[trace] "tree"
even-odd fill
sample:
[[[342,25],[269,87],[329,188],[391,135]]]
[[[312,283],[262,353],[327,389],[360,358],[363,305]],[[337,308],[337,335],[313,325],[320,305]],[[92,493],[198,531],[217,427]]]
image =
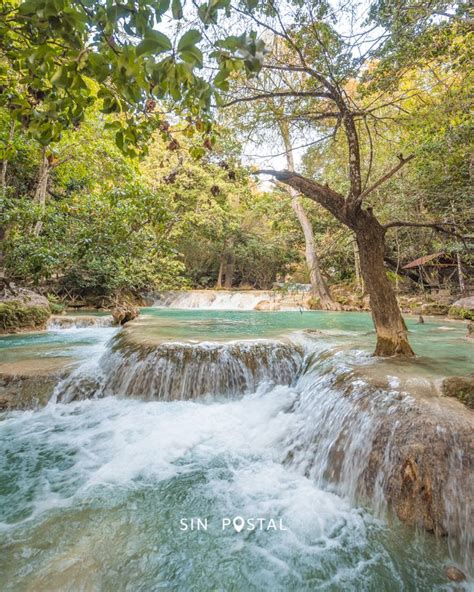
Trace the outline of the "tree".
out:
[[[399,2],[380,2],[375,18],[382,31],[369,27],[362,32],[350,30],[350,17],[342,29],[333,23],[344,18],[347,8],[336,9],[323,0],[290,0],[277,6],[271,2],[253,0],[232,7],[229,0],[218,0],[194,6],[195,28],[189,28],[186,18],[177,28],[175,44],[157,28],[169,6],[168,1],[132,0],[124,5],[113,2],[103,4],[93,0],[59,0],[27,0],[19,4],[13,1],[2,4],[0,31],[1,72],[0,101],[28,131],[45,146],[57,140],[65,129],[79,125],[89,104],[100,103],[103,113],[116,113],[118,117],[108,123],[121,150],[131,155],[158,126],[172,151],[176,144],[164,115],[168,102],[175,101],[188,129],[210,134],[209,116],[213,99],[217,105],[271,99],[307,100],[307,121],[315,134],[330,130],[333,135],[343,131],[347,155],[345,163],[346,181],[343,188],[330,187],[324,179],[306,177],[293,171],[263,171],[319,204],[355,233],[363,278],[370,297],[377,338],[376,355],[413,355],[398,304],[384,268],[386,230],[401,227],[444,227],[446,221],[429,222],[393,220],[382,224],[369,199],[415,157],[413,153],[393,152],[379,177],[372,171],[373,152],[368,123],[382,116],[389,105],[401,108],[418,93],[416,88],[398,90],[399,64],[409,64],[418,28],[422,33],[423,49],[430,48],[430,39],[443,40],[456,26],[465,27],[465,12],[437,14],[440,6],[445,13],[448,3],[434,2],[435,10],[409,2],[407,37],[403,37],[404,15],[399,20]],[[291,74],[291,80],[285,87],[263,92],[232,93],[229,79],[244,72],[250,78],[262,68],[265,40],[279,39],[284,46],[285,61],[270,53],[264,65],[265,71]],[[370,70],[373,58],[379,59],[384,72],[395,85],[381,83]],[[195,70],[204,64],[201,48],[209,48],[210,78],[198,77]],[[181,2],[171,3],[171,18],[182,21]],[[194,152],[197,157],[213,146],[212,135]],[[215,27],[219,10],[226,10],[225,30]],[[256,30],[262,34],[260,40],[256,33],[228,34],[235,27]],[[360,91],[360,87],[375,91],[371,100]],[[441,54],[450,43],[441,43],[437,48]],[[417,67],[431,55],[425,52]]]
[[[203,36],[183,18],[182,0],[136,0],[100,2],[93,0],[3,0],[0,9],[0,102],[24,128],[44,146],[59,140],[64,130],[79,125],[91,105],[98,102],[103,113],[115,113],[121,116],[110,123],[120,148],[131,155],[146,147],[146,140],[157,126],[167,136],[168,128],[162,107],[157,109],[157,102],[170,101],[190,123],[205,132],[211,131],[208,122],[213,90],[212,82],[197,73],[203,67],[203,54],[199,47]],[[240,47],[246,51],[238,60],[230,58],[220,64],[214,77],[223,82],[234,69],[243,68],[250,72],[260,67],[258,56],[261,46],[250,36],[242,39]],[[224,0],[195,5],[197,21],[208,25],[216,21],[217,12],[229,4]],[[165,20],[173,39],[159,30]]]
[[[288,84],[288,78],[281,72],[274,72],[262,71],[257,79],[246,80],[240,77],[233,84],[238,87],[244,87],[248,93],[268,94],[267,98],[261,98],[250,110],[248,104],[239,107],[239,103],[234,103],[234,108],[230,110],[230,119],[243,135],[250,130],[253,136],[257,133],[264,139],[269,139],[272,144],[276,142],[283,145],[288,170],[295,171],[294,162],[291,125],[298,121],[299,113],[293,104],[290,109],[285,97],[278,97],[274,96],[280,88]],[[286,188],[291,197],[291,206],[297,218],[304,235],[305,245],[305,256],[311,287],[312,296],[319,301],[321,308],[328,310],[340,310],[340,305],[333,301],[325,279],[322,274],[319,259],[317,254],[314,234],[312,224],[301,201],[299,193],[291,188]],[[285,59],[277,40],[274,45],[274,50],[281,60]]]
[[[157,193],[168,195],[169,202],[174,214],[169,236],[181,254],[192,285],[207,287],[211,285],[228,288],[241,284],[248,284],[263,288],[271,287],[277,273],[284,273],[287,264],[295,259],[295,251],[291,244],[293,238],[291,229],[286,225],[283,230],[277,227],[279,205],[271,200],[256,187],[248,172],[239,162],[241,148],[226,128],[215,126],[217,142],[199,161],[192,157],[196,145],[195,138],[179,134],[178,128],[172,132],[179,138],[179,144],[173,151],[167,151],[166,144],[159,136],[155,136],[149,147],[149,153],[139,167],[150,188]]]
[[[326,282],[322,274],[319,259],[316,252],[314,236],[312,225],[301,202],[299,193],[290,186],[291,204],[301,226],[305,239],[305,252],[307,265],[309,272],[313,296],[319,298],[321,307],[326,310],[340,310],[340,305],[332,299]],[[288,170],[295,173],[293,150],[288,123],[285,119],[280,119],[278,125],[285,148]]]
[[[372,178],[370,167],[364,171],[364,160],[361,149],[365,121],[375,116],[386,107],[387,94],[380,92],[369,108],[351,92],[350,87],[366,73],[366,64],[370,63],[371,54],[370,50],[360,57],[354,52],[368,44],[367,36],[363,34],[343,35],[332,26],[332,11],[330,5],[319,2],[307,2],[304,6],[295,2],[290,17],[273,4],[269,12],[260,3],[255,10],[241,10],[247,19],[261,29],[262,34],[279,38],[285,45],[285,51],[289,57],[284,63],[275,55],[268,57],[263,67],[272,72],[286,72],[300,75],[299,84],[287,84],[285,89],[248,93],[246,88],[240,96],[229,96],[229,102],[250,102],[276,97],[310,100],[308,119],[315,127],[324,123],[324,129],[332,128],[335,134],[340,128],[344,133],[347,152],[346,168],[347,174],[347,190],[343,193],[326,184],[290,171],[261,170],[323,206],[338,220],[355,233],[363,278],[370,297],[371,308],[377,335],[376,355],[413,355],[394,291],[386,274],[384,263],[386,233],[389,228],[415,224],[421,227],[432,223],[395,221],[382,224],[367,200],[376,190],[393,177],[414,158],[414,154],[399,153],[396,157],[397,162],[388,166],[378,178]],[[398,95],[389,99],[392,103],[403,104],[405,96]]]

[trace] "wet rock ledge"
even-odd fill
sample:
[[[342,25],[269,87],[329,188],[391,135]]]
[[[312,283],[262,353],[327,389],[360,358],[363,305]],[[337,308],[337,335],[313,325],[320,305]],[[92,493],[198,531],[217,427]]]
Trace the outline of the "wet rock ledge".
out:
[[[29,360],[25,362],[0,364],[0,411],[21,410],[32,409],[46,405],[51,398],[57,384],[71,372],[71,360],[65,357],[60,359],[53,359]]]

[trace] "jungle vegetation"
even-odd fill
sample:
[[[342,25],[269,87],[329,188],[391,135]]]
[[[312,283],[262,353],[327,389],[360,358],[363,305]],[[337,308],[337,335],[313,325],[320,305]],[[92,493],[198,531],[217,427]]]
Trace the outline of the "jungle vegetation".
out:
[[[1,0],[0,9],[1,274],[6,279],[64,297],[115,298],[121,294],[185,287],[271,287],[275,281],[309,282],[324,308],[335,308],[330,287],[339,282],[355,282],[368,293],[377,333],[377,355],[412,354],[396,297],[397,278],[408,277],[413,290],[426,289],[429,282],[420,270],[404,271],[403,264],[423,255],[442,253],[453,261],[452,290],[466,292],[469,283],[472,206],[472,23],[467,2],[375,0],[364,4],[311,1],[212,0],[192,3],[175,0]],[[281,168],[262,166],[246,156],[249,142],[264,155],[277,153],[285,158]]]

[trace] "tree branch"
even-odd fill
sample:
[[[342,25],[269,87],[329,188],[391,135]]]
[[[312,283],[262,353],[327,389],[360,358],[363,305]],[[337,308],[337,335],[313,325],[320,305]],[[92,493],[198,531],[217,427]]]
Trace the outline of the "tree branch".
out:
[[[293,188],[306,197],[311,199],[319,204],[332,213],[342,223],[352,227],[350,221],[346,215],[346,201],[343,196],[326,185],[321,184],[296,173],[287,170],[279,171],[272,169],[259,169],[255,174],[263,174],[273,176],[279,181]]]
[[[368,195],[389,179],[394,175],[408,162],[414,158],[413,154],[405,158],[400,154],[398,158],[399,158],[399,163],[380,178],[376,182],[361,193],[359,197],[359,203]]]
[[[427,227],[436,228],[444,226],[456,226],[456,223],[446,222],[429,222],[423,223],[404,221],[393,221],[382,226],[386,229],[394,227]]]
[[[222,105],[222,107],[228,107],[238,103],[245,102],[249,102],[258,100],[262,99],[278,97],[304,97],[306,96],[311,97],[326,98],[330,99],[331,97],[329,93],[313,91],[287,91],[283,92],[273,92],[263,93],[255,95],[244,97],[238,98],[228,102]]]
[[[466,237],[459,234],[449,227],[453,227],[456,228],[457,224],[453,222],[434,222],[430,223],[401,221],[393,221],[382,226],[385,230],[396,227],[404,227],[427,228],[431,228],[435,230],[455,237],[459,239],[464,243]]]

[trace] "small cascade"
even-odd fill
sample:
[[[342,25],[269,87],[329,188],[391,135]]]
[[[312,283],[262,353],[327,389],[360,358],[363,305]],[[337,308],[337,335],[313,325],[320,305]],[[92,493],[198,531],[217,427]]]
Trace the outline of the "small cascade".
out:
[[[274,300],[276,296],[268,292],[224,291],[202,290],[191,290],[180,292],[164,292],[158,295],[154,302],[154,307],[163,307],[179,309],[229,310],[253,310],[257,308],[260,303]]]
[[[108,327],[112,327],[114,323],[112,316],[108,315],[105,316],[82,315],[67,316],[57,315],[51,317],[47,324],[47,330],[52,331],[89,328],[94,327],[99,328]]]
[[[148,400],[188,400],[210,395],[236,396],[255,392],[263,383],[269,388],[275,385],[288,385],[296,379],[303,359],[302,349],[295,345],[274,341],[250,341],[219,343],[163,343],[155,345],[136,343],[129,339],[124,332],[116,336],[100,359],[81,366],[56,388],[56,399],[64,402],[96,396],[106,396],[137,397]]]
[[[474,425],[472,414],[458,405],[442,407],[432,398],[417,398],[395,391],[380,389],[355,376],[353,369],[344,363],[344,351],[331,356],[325,352],[316,356],[296,385],[300,395],[293,412],[299,417],[299,429],[288,437],[285,462],[314,481],[322,488],[330,488],[356,502],[368,501],[377,514],[384,515],[389,508],[404,522],[450,538],[456,554],[462,554],[464,563],[468,566],[473,544],[471,527],[474,507],[472,460],[474,455],[472,432]]]

